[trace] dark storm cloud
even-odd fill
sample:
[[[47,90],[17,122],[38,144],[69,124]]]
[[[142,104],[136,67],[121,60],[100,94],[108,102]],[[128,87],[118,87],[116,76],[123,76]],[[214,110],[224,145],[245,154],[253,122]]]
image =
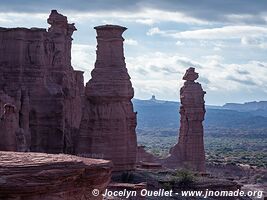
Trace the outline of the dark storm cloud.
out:
[[[174,11],[180,11],[197,18],[209,21],[219,21],[224,20],[229,21],[234,20],[226,18],[226,15],[253,15],[254,17],[242,19],[245,23],[267,23],[259,14],[266,12],[267,6],[266,0],[250,1],[252,0],[202,0],[198,1],[194,0],[182,0],[178,1],[174,0],[167,0],[165,1],[157,1],[158,3],[154,7],[160,7],[163,9]],[[155,1],[150,0],[150,6]],[[234,19],[235,22],[239,19]]]
[[[266,14],[267,6],[266,0],[259,0],[255,1],[249,0],[202,0],[198,1],[194,0],[99,0],[95,1],[91,0],[23,0],[1,0],[0,7],[0,11],[5,12],[9,11],[22,12],[47,12],[52,9],[58,9],[62,11],[90,12],[103,11],[125,11],[136,12],[144,8],[153,8],[167,11],[180,12],[193,17],[204,20],[211,21],[238,22],[252,24],[267,23],[261,15],[264,11]],[[227,17],[227,15],[247,15],[243,18],[235,17]]]
[[[98,11],[123,10],[127,10],[138,9],[138,5],[139,1],[112,0],[1,0],[1,4],[0,9],[1,11],[5,11],[28,12],[47,12],[47,10],[55,9],[59,9],[69,11],[88,12]]]

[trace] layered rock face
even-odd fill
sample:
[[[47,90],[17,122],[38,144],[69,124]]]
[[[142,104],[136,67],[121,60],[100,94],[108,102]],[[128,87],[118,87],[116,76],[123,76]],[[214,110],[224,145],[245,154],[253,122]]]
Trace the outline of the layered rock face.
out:
[[[198,78],[198,73],[196,73],[194,68],[189,68],[183,78],[185,81],[184,86],[180,90],[180,98],[181,102],[180,111],[181,118],[180,119],[180,125],[179,142],[170,150],[171,156],[165,161],[165,165],[172,167],[177,167],[181,166],[192,170],[201,172],[205,172],[205,154],[203,138],[203,127],[202,123],[204,119],[205,111],[204,98],[205,92],[202,88],[200,84],[194,81]]]
[[[79,199],[88,200],[101,200],[103,195],[93,196],[92,193],[93,189],[98,189],[101,194],[105,189],[110,181],[112,164],[108,161],[85,158],[61,154],[56,155],[41,153],[4,152],[0,152],[0,199],[17,200],[17,199],[38,200],[75,200]]]
[[[112,160],[114,165],[114,171],[125,170],[130,170],[135,168],[137,143],[135,130],[136,126],[136,113],[133,112],[133,106],[131,100],[133,97],[134,93],[126,67],[123,49],[123,39],[122,34],[126,29],[125,27],[109,25],[95,27],[97,34],[97,58],[94,69],[91,73],[92,77],[86,85],[85,93],[86,99],[80,130],[80,134],[77,143],[77,149],[76,153],[80,154]]]
[[[71,63],[71,53],[72,33],[76,30],[74,24],[69,24],[66,17],[53,10],[50,15],[47,21],[51,26],[48,30],[37,28],[25,29],[27,28],[0,28],[0,106],[1,116],[0,126],[2,130],[0,136],[13,135],[12,139],[5,137],[10,146],[7,148],[0,142],[0,150],[13,150],[22,151],[29,150],[34,151],[56,153],[63,152],[70,153],[74,152],[74,138],[78,131],[81,119],[82,97],[84,88],[82,72],[73,70]],[[16,108],[11,111],[4,112],[4,104],[10,104]],[[23,146],[23,137],[26,142],[26,147]],[[16,135],[16,142],[14,142],[14,135]]]

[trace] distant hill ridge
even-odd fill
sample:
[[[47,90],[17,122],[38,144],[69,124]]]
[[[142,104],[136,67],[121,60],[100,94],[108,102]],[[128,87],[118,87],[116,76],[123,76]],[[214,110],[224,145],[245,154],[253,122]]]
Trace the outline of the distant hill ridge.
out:
[[[242,104],[238,103],[228,103],[222,106],[222,108],[227,109],[243,111],[250,111],[263,110],[267,110],[267,101],[262,101],[256,102],[258,101],[255,101],[251,102],[247,102]]]
[[[236,104],[230,103],[223,106],[214,106],[206,105],[206,109],[207,111],[205,119],[205,126],[213,127],[240,128],[267,128],[267,101],[260,102],[252,102],[241,104]],[[179,102],[171,101],[157,100],[155,96],[152,96],[152,98],[148,100],[133,99],[134,109],[138,112],[137,116],[138,124],[137,128],[141,129],[154,128],[179,128],[179,108],[180,104]]]

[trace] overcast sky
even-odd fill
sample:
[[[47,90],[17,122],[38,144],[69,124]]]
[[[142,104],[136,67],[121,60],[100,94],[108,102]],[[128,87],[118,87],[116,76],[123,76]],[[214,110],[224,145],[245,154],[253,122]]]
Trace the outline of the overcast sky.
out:
[[[52,9],[56,9],[68,17],[69,22],[74,22],[78,30],[73,34],[72,64],[74,68],[85,71],[85,81],[90,80],[90,72],[94,66],[96,43],[94,26],[105,24],[116,24],[125,26],[129,29],[124,33],[125,43],[125,54],[127,66],[135,91],[135,98],[148,99],[154,93],[158,99],[172,100],[179,101],[179,88],[183,85],[182,77],[188,67],[195,67],[200,76],[199,81],[207,93],[205,99],[208,104],[221,105],[228,102],[242,102],[267,100],[267,0],[148,0],[99,0],[95,1],[83,0],[0,0],[0,27],[48,27],[46,21]]]

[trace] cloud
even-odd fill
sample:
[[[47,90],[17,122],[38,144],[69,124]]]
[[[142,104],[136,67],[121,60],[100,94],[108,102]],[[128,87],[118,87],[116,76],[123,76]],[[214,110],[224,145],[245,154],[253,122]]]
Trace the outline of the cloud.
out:
[[[94,45],[77,44],[73,44],[72,47],[72,65],[76,70],[80,70],[85,72],[84,75],[85,82],[87,82],[91,77],[90,73],[94,67],[94,63],[96,58],[95,52],[95,48],[96,49]]]
[[[117,0],[101,0],[95,1],[75,0],[40,1],[32,0],[2,0],[0,10],[0,26],[23,26],[48,27],[46,21],[51,9],[57,9],[61,13],[67,16],[69,21],[76,23],[78,31],[74,35],[72,54],[72,65],[76,69],[85,71],[85,83],[89,80],[91,71],[94,67],[95,57],[95,45],[90,45],[95,43],[95,31],[88,28],[104,23],[120,24],[130,28],[125,34],[125,46],[126,62],[136,93],[136,98],[150,97],[153,92],[160,98],[178,100],[178,92],[183,83],[182,77],[188,67],[195,67],[200,76],[199,81],[208,93],[207,98],[211,96],[217,101],[232,101],[233,97],[240,97],[239,101],[246,101],[250,98],[255,98],[259,96],[266,98],[267,72],[266,50],[267,32],[267,5],[265,0],[252,1],[248,0],[203,0],[199,2],[192,0],[182,0],[178,1],[168,0],[137,0],[133,1]]]
[[[52,8],[64,11],[89,13],[96,12],[104,12],[108,13],[113,12],[121,12],[140,13],[144,10],[160,10],[168,14],[161,16],[160,14],[156,19],[162,17],[166,19],[173,20],[179,19],[180,23],[182,18],[185,21],[191,18],[192,19],[203,22],[215,22],[234,23],[257,24],[266,24],[266,15],[267,5],[265,0],[259,0],[255,1],[247,0],[225,0],[221,1],[207,0],[202,0],[201,2],[197,2],[194,0],[182,0],[178,2],[171,0],[136,0],[132,1],[118,0],[100,0],[96,1],[76,0],[56,0],[58,1],[50,0],[43,1],[29,0],[2,0],[0,9],[4,12],[29,12],[34,13],[41,12],[46,13]],[[150,22],[145,17],[145,22]]]
[[[183,46],[184,44],[184,42],[178,40],[175,44],[178,46]]]
[[[158,34],[167,37],[171,37],[181,39],[188,39],[209,40],[214,40],[235,39],[239,38],[252,36],[255,37],[261,37],[259,36],[265,37],[263,36],[267,34],[267,29],[266,27],[254,26],[223,26],[225,27],[216,28],[202,29],[186,31],[165,30],[161,30],[157,27],[154,27],[148,30],[147,35],[151,35],[150,36]]]
[[[248,70],[236,69],[236,72],[241,75],[249,75],[251,73],[247,71]]]
[[[154,27],[150,29],[149,29],[147,33],[145,33],[149,36],[152,36],[158,34],[164,35],[167,33],[163,31],[161,31],[158,27]]]
[[[243,36],[241,39],[241,44],[245,46],[254,47],[265,49],[267,49],[267,37],[265,36],[260,37],[252,36]]]
[[[180,32],[173,34],[173,37],[177,38],[192,39],[203,39],[207,40],[222,39],[233,39],[240,38],[244,36],[252,36],[250,35],[257,36],[264,36],[267,32],[267,28],[265,27],[251,26],[226,26],[218,28],[203,29],[190,31],[186,31]]]
[[[151,94],[155,94],[160,99],[179,100],[179,90],[183,83],[182,78],[187,68],[191,67],[195,67],[200,76],[198,80],[207,93],[206,98],[208,103],[218,104],[219,103],[232,102],[234,101],[239,102],[251,100],[255,100],[256,96],[260,94],[263,96],[267,94],[265,87],[267,84],[266,75],[267,77],[267,63],[258,61],[252,61],[242,64],[225,64],[222,56],[216,54],[203,57],[201,62],[177,53],[156,52],[154,53],[150,52],[145,54],[131,57],[131,56],[126,57],[127,66],[135,92],[135,98],[150,98]],[[74,44],[72,52],[72,64],[75,69],[84,70],[86,73],[85,82],[89,81],[91,71],[93,68],[95,60],[95,46],[89,45]],[[219,99],[214,100],[214,96]]]
[[[150,18],[145,18],[147,19],[136,19],[136,23],[144,24],[148,25],[152,25],[156,23],[155,22],[154,20]]]
[[[162,10],[154,9],[147,9],[143,8],[136,12],[132,12],[127,10],[105,10],[97,9],[93,11],[89,12],[75,12],[71,10],[66,10],[58,9],[58,13],[59,12],[68,17],[69,21],[82,24],[83,23],[93,22],[97,21],[106,24],[117,24],[134,23],[151,26],[151,25],[160,23],[165,22],[172,22],[186,24],[205,24],[209,23],[195,18],[190,17],[178,12],[171,12]],[[31,13],[11,11],[7,12],[0,9],[0,22],[12,23],[30,21],[32,18],[42,20],[48,18],[50,11],[49,9],[44,12],[41,8],[38,12]]]
[[[247,79],[240,79],[233,76],[227,76],[226,79],[229,80],[237,82],[241,84],[243,84],[247,86],[251,86],[249,85],[253,86],[257,85],[254,81]]]
[[[137,46],[138,45],[138,41],[137,41],[133,39],[129,38],[130,39],[125,39],[124,43],[127,45]]]
[[[234,98],[239,95],[239,101],[247,101],[248,97],[259,93],[266,94],[264,87],[267,83],[266,77],[267,75],[266,64],[258,61],[253,61],[243,64],[225,64],[223,56],[215,55],[205,56],[201,63],[196,61],[191,58],[175,53],[169,53],[157,52],[135,57],[127,58],[127,62],[128,70],[136,92],[136,98],[149,98],[152,93],[160,98],[167,99],[178,100],[177,96],[177,92],[183,84],[182,77],[188,67],[195,67],[200,76],[198,80],[202,85],[205,91],[207,91],[207,98],[211,100],[215,96],[220,99],[215,101],[224,103],[225,102],[238,101]]]
[[[249,14],[245,14],[241,15],[237,14],[229,14],[231,15],[227,15],[224,17],[228,20],[226,21],[231,21],[231,23],[244,24],[266,24],[267,20],[266,21],[265,15],[261,15],[257,14],[253,15]]]

